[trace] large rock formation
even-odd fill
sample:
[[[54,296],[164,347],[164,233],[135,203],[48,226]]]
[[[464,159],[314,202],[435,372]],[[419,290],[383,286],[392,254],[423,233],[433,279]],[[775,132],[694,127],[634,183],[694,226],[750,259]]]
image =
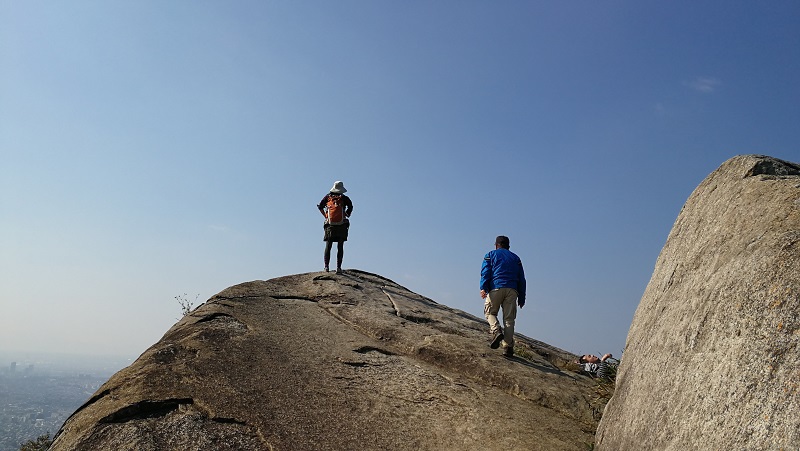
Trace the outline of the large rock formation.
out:
[[[739,156],[728,161],[710,175],[692,193],[674,224],[633,320],[618,375],[615,395],[606,408],[597,433],[597,450],[759,450],[800,449],[800,235],[800,165],[761,156]]]
[[[379,276],[354,270],[342,275],[312,273],[241,284],[224,290],[173,326],[160,341],[142,354],[132,365],[116,374],[83,406],[68,419],[56,437],[52,450],[293,450],[585,450],[592,441],[597,422],[592,411],[596,386],[592,380],[561,368],[576,356],[520,335],[515,358],[507,359],[488,347],[488,330],[483,320],[436,303]]]

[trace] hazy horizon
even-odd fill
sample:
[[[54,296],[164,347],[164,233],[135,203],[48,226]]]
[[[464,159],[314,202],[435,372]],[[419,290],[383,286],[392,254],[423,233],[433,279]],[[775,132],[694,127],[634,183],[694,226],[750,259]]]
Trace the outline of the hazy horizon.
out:
[[[0,372],[7,370],[12,363],[16,363],[19,372],[23,371],[27,365],[34,365],[35,369],[49,368],[78,370],[82,369],[101,370],[106,369],[110,375],[134,362],[141,355],[111,355],[47,352],[31,352],[0,349]]]

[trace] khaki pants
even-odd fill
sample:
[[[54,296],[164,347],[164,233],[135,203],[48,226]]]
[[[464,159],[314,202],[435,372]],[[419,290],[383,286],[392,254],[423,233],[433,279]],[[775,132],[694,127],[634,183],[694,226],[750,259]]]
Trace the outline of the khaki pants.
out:
[[[490,327],[490,332],[494,333],[500,330],[499,321],[497,316],[502,306],[504,327],[503,329],[504,339],[502,343],[503,347],[514,347],[514,329],[517,310],[517,300],[518,294],[516,290],[509,288],[500,288],[491,291],[486,298],[484,308],[484,313]]]

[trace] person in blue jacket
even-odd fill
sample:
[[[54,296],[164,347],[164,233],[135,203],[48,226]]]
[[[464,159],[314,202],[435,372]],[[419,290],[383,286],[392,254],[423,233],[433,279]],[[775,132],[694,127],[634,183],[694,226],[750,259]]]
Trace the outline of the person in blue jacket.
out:
[[[526,297],[526,282],[522,263],[519,257],[511,251],[509,238],[505,236],[497,236],[495,243],[495,250],[491,251],[485,255],[481,268],[480,291],[481,298],[485,299],[484,312],[489,325],[492,338],[490,347],[495,350],[502,344],[505,356],[509,357],[513,356],[514,338],[514,328],[518,305],[521,309],[525,305]],[[504,331],[501,327],[497,315],[502,307]]]

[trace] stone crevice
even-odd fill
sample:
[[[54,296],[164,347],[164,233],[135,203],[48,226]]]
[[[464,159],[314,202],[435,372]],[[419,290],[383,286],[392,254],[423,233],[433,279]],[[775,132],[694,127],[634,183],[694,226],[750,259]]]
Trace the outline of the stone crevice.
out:
[[[269,297],[280,300],[299,300],[317,303],[318,301],[317,299],[310,297],[298,295],[278,295],[272,294],[274,295],[269,295]]]
[[[247,425],[247,422],[235,419],[236,418],[214,417],[214,418],[210,418],[211,421],[224,424],[226,424]]]
[[[239,296],[216,296],[209,301],[215,303],[220,303],[220,301],[233,301],[240,300],[255,299],[259,299],[263,297],[263,295],[243,295]]]
[[[100,419],[99,423],[103,424],[114,423],[123,423],[135,420],[151,418],[163,417],[172,412],[177,410],[183,405],[189,405],[194,403],[193,398],[174,398],[162,400],[146,400],[135,403],[122,408]]]
[[[354,350],[354,352],[361,354],[366,354],[370,352],[377,352],[384,355],[391,356],[395,354],[387,350],[371,346],[363,346]]]
[[[199,320],[194,323],[196,324],[213,321],[217,320],[228,321],[232,320],[242,323],[233,316],[229,314],[225,313],[216,312],[209,315],[202,316]]]

